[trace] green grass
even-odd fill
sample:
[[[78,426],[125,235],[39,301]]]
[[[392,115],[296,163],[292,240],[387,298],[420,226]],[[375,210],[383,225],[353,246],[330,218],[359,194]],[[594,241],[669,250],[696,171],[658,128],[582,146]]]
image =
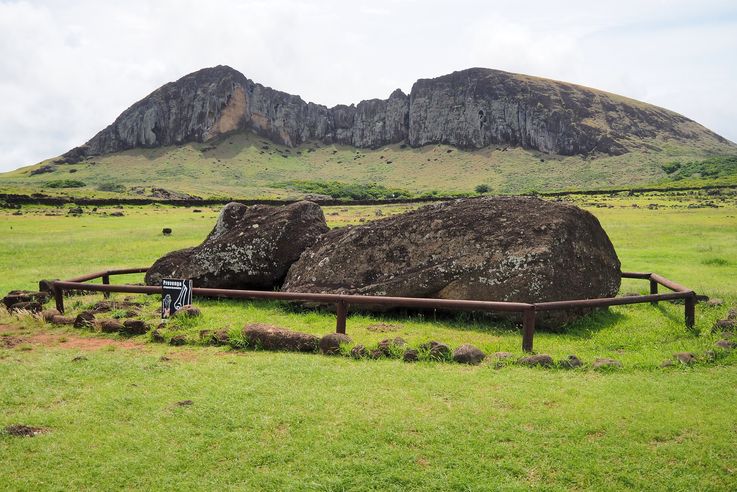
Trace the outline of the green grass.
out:
[[[621,156],[558,156],[517,148],[489,148],[472,151],[462,150],[446,145],[430,145],[419,148],[411,148],[398,144],[376,149],[357,149],[349,146],[320,144],[311,141],[293,149],[277,145],[247,133],[239,133],[224,137],[215,144],[194,144],[152,149],[138,149],[96,157],[71,165],[52,165],[53,172],[31,176],[30,172],[44,165],[51,165],[52,159],[8,173],[0,174],[0,193],[43,193],[62,196],[89,196],[104,197],[139,196],[130,189],[137,187],[158,187],[208,198],[236,197],[241,198],[293,198],[308,193],[336,192],[338,197],[364,194],[369,190],[414,196],[420,195],[472,193],[482,183],[493,193],[519,193],[553,191],[626,188],[648,186],[678,186],[714,184],[737,184],[735,174],[681,177],[676,181],[662,167],[675,162],[699,162],[711,156],[734,156],[737,152],[733,145],[684,147],[665,141],[651,141],[657,150],[640,149]],[[87,184],[84,188],[66,190],[52,187],[70,178]]]
[[[734,194],[660,193],[567,198],[596,214],[611,237],[626,270],[654,271],[725,302],[717,307],[698,306],[696,331],[688,332],[683,325],[683,305],[617,307],[580,321],[563,334],[537,333],[535,348],[560,360],[573,352],[589,364],[596,356],[620,359],[625,367],[615,371],[527,369],[508,364],[498,368],[491,359],[476,367],[434,362],[407,364],[397,360],[366,360],[200,346],[199,329],[227,329],[237,338],[245,323],[264,322],[320,335],[334,330],[334,315],[326,312],[302,311],[274,302],[195,300],[204,313],[201,318],[169,322],[164,335],[186,334],[192,346],[178,348],[149,343],[146,335],[132,339],[141,345],[86,351],[74,347],[78,338],[107,339],[90,331],[48,326],[28,316],[16,318],[0,312],[3,334],[24,339],[12,348],[0,344],[0,427],[18,423],[48,428],[50,432],[30,439],[0,435],[0,489],[93,489],[436,490],[553,490],[684,489],[733,490],[737,485],[735,459],[737,354],[718,350],[714,362],[704,356],[719,336],[711,325],[737,303],[737,208]],[[24,208],[21,217],[1,210],[0,289],[32,288],[40,278],[65,278],[102,268],[146,265],[165,252],[199,243],[212,227],[217,211],[151,206],[124,208],[125,217],[110,217],[111,207],[73,217],[51,207]],[[488,352],[509,351],[521,357],[519,332],[516,326],[469,314],[455,317],[350,315],[347,329],[355,342],[374,345],[383,338],[401,336],[412,346],[433,338],[455,347],[468,341]],[[376,219],[376,207],[327,207],[324,211],[331,227]],[[700,361],[693,367],[659,368],[661,362],[680,350],[697,352]],[[72,314],[99,300],[99,295],[66,299]],[[144,298],[143,318],[156,322],[157,297]],[[647,292],[647,283],[627,280],[621,292]],[[416,206],[381,206],[383,216]],[[374,332],[376,323],[392,324],[396,331]],[[173,227],[174,235],[163,237],[161,227]],[[193,400],[193,406],[177,406],[182,400]],[[79,354],[88,360],[71,362]]]

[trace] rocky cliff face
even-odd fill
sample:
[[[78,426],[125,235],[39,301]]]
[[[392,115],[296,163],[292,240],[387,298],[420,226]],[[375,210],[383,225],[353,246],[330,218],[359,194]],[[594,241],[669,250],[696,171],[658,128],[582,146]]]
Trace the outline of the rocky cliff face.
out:
[[[211,140],[231,131],[251,131],[282,145],[295,146],[309,140],[345,144],[361,148],[374,148],[402,141],[413,147],[441,143],[472,149],[494,145],[517,146],[560,155],[599,153],[618,155],[642,144],[642,140],[659,137],[681,141],[704,139],[725,143],[724,139],[685,117],[664,109],[611,94],[570,84],[482,68],[474,68],[431,79],[417,80],[408,96],[398,89],[386,100],[374,99],[348,106],[340,105],[331,108],[303,101],[300,97],[271,89],[248,79],[241,73],[226,65],[198,71],[163,86],[122,113],[115,121],[85,144],[66,153],[62,159],[73,163],[89,155],[110,153],[138,147],[154,147]]]

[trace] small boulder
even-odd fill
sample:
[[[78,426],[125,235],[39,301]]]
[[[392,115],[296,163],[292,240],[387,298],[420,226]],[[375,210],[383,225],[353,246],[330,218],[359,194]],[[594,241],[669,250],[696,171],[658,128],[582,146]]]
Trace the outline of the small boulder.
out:
[[[121,211],[114,211],[116,212],[111,212],[109,215],[112,217],[123,217],[124,215],[125,214]]]
[[[737,328],[737,320],[729,319],[720,319],[715,322],[714,328],[717,330],[729,330]]]
[[[460,363],[474,365],[480,364],[486,356],[480,349],[470,344],[463,344],[454,351],[452,356],[454,361]]]
[[[91,311],[84,311],[77,315],[73,324],[74,328],[82,328],[93,327],[95,319],[95,314]]]
[[[9,311],[12,312],[27,311],[31,313],[40,313],[42,310],[42,306],[39,302],[31,301],[29,302],[18,302],[9,307]]]
[[[280,350],[302,352],[314,352],[318,350],[319,344],[319,339],[313,335],[289,330],[273,326],[262,324],[250,324],[245,326],[243,331],[244,337],[250,345],[266,350]]]
[[[400,337],[397,337],[393,339],[385,339],[379,342],[377,348],[379,350],[387,357],[391,357],[396,349],[400,348],[406,345],[406,341]]]
[[[169,342],[171,346],[182,346],[187,344],[187,339],[185,335],[181,334],[172,337]]]
[[[49,293],[45,292],[39,292],[23,290],[12,290],[1,300],[10,311],[12,306],[19,303],[25,303],[34,302],[40,304],[44,304],[50,297]]]
[[[404,362],[414,362],[418,361],[419,357],[418,351],[410,348],[406,350],[405,351],[402,358]]]
[[[344,344],[348,344],[352,342],[352,340],[348,335],[340,333],[329,333],[322,337],[319,342],[319,347],[321,352],[326,355],[334,355],[340,353],[340,346]]]
[[[150,326],[141,320],[135,320],[129,319],[124,321],[123,326],[122,334],[130,336],[141,335],[146,333],[150,330]]]
[[[164,228],[162,229],[162,233],[164,236],[168,236],[172,234],[172,229],[170,228]]]
[[[734,348],[737,347],[737,342],[729,340],[723,339],[716,342],[715,345],[720,348],[729,350]]]
[[[496,352],[492,354],[493,357],[500,360],[505,360],[514,358],[514,354],[510,352],[506,352],[502,351],[500,352]]]
[[[688,352],[679,352],[674,354],[674,358],[683,364],[690,365],[696,363],[696,358],[695,354]]]
[[[180,309],[176,311],[175,316],[178,317],[197,317],[201,316],[201,310],[195,306],[191,305],[183,305]]]
[[[101,331],[105,333],[119,333],[124,331],[124,325],[119,320],[113,319],[106,319],[98,321],[98,325]]]
[[[151,333],[151,340],[156,343],[163,343],[165,342],[165,338],[160,329],[156,327]]]
[[[565,359],[559,361],[559,367],[567,369],[571,369],[581,367],[584,363],[575,355],[570,355]]]
[[[451,350],[448,346],[442,343],[438,343],[430,348],[429,353],[429,358],[437,361],[450,359],[452,355]]]
[[[228,330],[224,329],[220,329],[222,330],[217,330],[210,335],[208,341],[209,345],[220,346],[227,345],[230,339]]]
[[[669,358],[661,363],[659,367],[662,368],[666,368],[673,367],[675,366],[675,362]]]
[[[75,317],[60,315],[54,315],[51,319],[52,324],[63,325],[73,325],[75,321]]]
[[[621,368],[622,364],[621,362],[613,359],[607,358],[596,358],[592,364],[592,368],[596,370],[602,369],[606,369]]]
[[[354,346],[351,350],[350,355],[355,359],[360,359],[364,358],[368,356],[368,352],[365,346],[361,344]]]
[[[61,315],[61,313],[56,309],[50,308],[52,309],[47,309],[42,311],[41,314],[42,318],[45,322],[49,323],[53,321],[53,317]]]
[[[723,299],[713,298],[711,299],[710,299],[706,302],[707,306],[714,307],[721,306],[723,303]]]
[[[730,308],[730,309],[727,314],[727,318],[725,319],[732,320],[737,320],[737,308]]]
[[[554,362],[551,356],[546,354],[538,354],[520,358],[517,362],[520,366],[521,365],[532,367],[538,366],[545,367],[553,367]]]

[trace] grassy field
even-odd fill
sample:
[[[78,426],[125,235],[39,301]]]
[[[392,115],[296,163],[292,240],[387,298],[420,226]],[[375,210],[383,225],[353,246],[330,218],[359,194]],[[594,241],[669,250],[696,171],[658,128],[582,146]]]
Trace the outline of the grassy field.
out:
[[[655,271],[725,303],[714,308],[699,304],[695,332],[684,329],[682,305],[618,307],[580,321],[564,334],[537,333],[536,350],[559,359],[575,353],[588,364],[580,370],[530,369],[488,360],[476,368],[438,362],[407,364],[397,360],[368,360],[206,347],[199,341],[199,330],[227,328],[236,339],[245,323],[264,322],[321,335],[334,329],[333,314],[298,310],[280,304],[197,300],[203,317],[169,324],[164,336],[185,335],[191,344],[182,348],[150,343],[146,335],[129,339],[102,336],[86,330],[49,326],[29,316],[0,315],[0,428],[17,423],[46,428],[48,432],[30,439],[0,434],[0,489],[120,489],[409,490],[617,490],[734,490],[737,484],[736,354],[718,349],[708,356],[720,334],[711,328],[737,300],[737,197],[728,191],[718,195],[694,193],[569,198],[597,215],[612,239],[625,270]],[[152,206],[124,208],[124,217],[111,217],[112,208],[87,209],[81,217],[69,217],[64,209],[40,207],[1,211],[0,291],[33,287],[40,278],[65,278],[107,267],[146,266],[166,251],[199,243],[211,228],[218,210]],[[400,336],[413,346],[434,338],[454,346],[471,342],[487,352],[509,351],[521,357],[519,328],[478,316],[352,316],[347,327],[355,342],[372,346],[383,338]],[[375,219],[375,207],[326,207],[325,213],[331,227]],[[683,350],[698,354],[697,365],[660,368],[662,361]],[[587,366],[598,356],[621,360],[623,369],[601,372]],[[66,302],[73,313],[101,298],[93,296],[72,298]],[[142,297],[144,318],[154,322],[158,299]],[[647,283],[627,280],[621,292],[646,292]],[[409,205],[381,206],[384,216],[406,210]],[[173,236],[163,237],[161,227],[172,227]]]
[[[363,184],[374,183],[391,188],[398,188],[415,195],[436,192],[441,195],[456,193],[472,193],[477,185],[486,184],[493,193],[511,193],[618,188],[659,185],[666,186],[698,186],[706,184],[737,185],[737,170],[718,176],[668,174],[662,167],[667,164],[692,162],[714,155],[736,155],[735,147],[726,144],[716,148],[682,147],[666,141],[653,141],[653,150],[640,150],[619,156],[559,156],[510,147],[466,151],[443,145],[430,145],[415,149],[397,144],[374,150],[346,146],[309,143],[296,148],[280,146],[246,133],[238,133],[224,138],[216,144],[192,144],[152,149],[138,149],[97,157],[72,165],[51,165],[53,159],[8,173],[0,174],[0,193],[42,193],[53,195],[113,197],[135,195],[134,188],[145,182],[148,188],[157,187],[207,198],[229,197],[252,198],[291,198],[304,195],[303,191],[287,184],[294,181],[357,183]],[[56,188],[68,181],[81,183],[81,188]],[[30,175],[43,166],[49,166],[52,172]],[[119,192],[105,191],[115,186],[121,187]]]

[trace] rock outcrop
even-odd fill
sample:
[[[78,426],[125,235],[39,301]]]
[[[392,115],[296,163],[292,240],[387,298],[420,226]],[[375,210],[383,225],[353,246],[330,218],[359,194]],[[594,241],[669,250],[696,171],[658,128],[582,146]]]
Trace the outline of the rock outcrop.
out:
[[[280,207],[262,205],[248,206],[233,202],[224,207],[213,230],[201,245],[169,253],[155,262],[145,275],[146,285],[159,285],[163,278],[181,278],[192,279],[195,287],[254,289],[269,289],[280,285],[292,263],[328,229],[321,207],[312,202],[303,201]]]
[[[283,145],[294,146],[311,140],[351,145],[361,148],[374,148],[403,141],[413,147],[441,143],[472,149],[493,145],[518,146],[543,152],[564,155],[598,153],[617,155],[643,144],[642,139],[659,137],[681,141],[705,140],[729,143],[724,139],[691,120],[667,110],[612,94],[571,84],[484,68],[474,68],[431,79],[418,79],[408,96],[397,88],[386,100],[376,99],[362,101],[354,106],[339,105],[332,108],[303,101],[300,97],[275,90],[252,81],[226,65],[199,70],[161,87],[123,112],[115,121],[82,146],[72,149],[55,162],[74,163],[88,156],[116,152],[139,147],[155,147],[212,140],[233,131],[249,131]]]
[[[323,292],[367,295],[530,302],[607,297],[617,294],[620,283],[620,263],[611,242],[595,217],[590,213],[571,205],[527,197],[496,197],[459,200],[426,206],[411,212],[380,220],[357,227],[333,230],[325,235],[290,268],[282,290],[297,292]],[[572,318],[552,315],[546,319],[549,326],[554,327]]]

